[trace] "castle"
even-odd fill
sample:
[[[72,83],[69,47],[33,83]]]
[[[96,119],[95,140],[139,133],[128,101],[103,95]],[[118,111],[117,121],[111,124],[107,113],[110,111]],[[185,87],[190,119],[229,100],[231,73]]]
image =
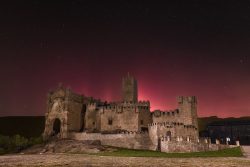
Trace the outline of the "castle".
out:
[[[177,98],[178,107],[175,110],[163,111],[158,110],[150,111],[150,101],[138,101],[137,82],[133,76],[128,75],[122,79],[122,101],[109,103],[99,100],[74,93],[69,89],[59,86],[56,90],[49,93],[48,95],[45,128],[43,135],[44,139],[46,140],[53,136],[60,138],[67,138],[79,140],[100,140],[103,145],[108,145],[127,148],[140,149],[159,150],[167,152],[181,152],[206,150],[207,147],[202,145],[199,139],[197,117],[197,98],[193,96],[185,97],[181,96]]]

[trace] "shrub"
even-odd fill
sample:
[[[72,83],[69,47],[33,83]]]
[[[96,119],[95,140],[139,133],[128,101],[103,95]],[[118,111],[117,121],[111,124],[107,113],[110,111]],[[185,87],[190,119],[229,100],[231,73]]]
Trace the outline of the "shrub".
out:
[[[0,148],[4,149],[8,149],[11,143],[10,142],[10,138],[11,137],[7,136],[0,135]]]
[[[6,152],[4,148],[0,148],[0,155],[7,153]]]
[[[12,148],[17,151],[19,151],[27,147],[28,145],[28,139],[24,137],[17,134],[16,136],[15,134],[12,138],[11,143],[12,143],[11,146],[15,148]]]
[[[14,152],[18,152],[30,146],[38,144],[42,144],[43,142],[42,136],[38,137],[35,137],[28,139],[24,137],[17,134],[17,135],[12,136],[12,137],[0,135],[0,155],[3,154]]]
[[[38,136],[40,137],[33,137],[29,139],[29,144],[28,142],[29,146],[30,146],[38,144],[42,144],[43,142],[43,140],[42,136]]]

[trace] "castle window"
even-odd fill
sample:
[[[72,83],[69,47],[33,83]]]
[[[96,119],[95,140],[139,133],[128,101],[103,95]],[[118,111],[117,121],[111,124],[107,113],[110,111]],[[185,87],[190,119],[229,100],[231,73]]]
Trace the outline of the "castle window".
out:
[[[108,125],[112,125],[112,119],[110,119],[112,118],[108,119]]]
[[[143,120],[141,120],[141,125],[143,125]]]

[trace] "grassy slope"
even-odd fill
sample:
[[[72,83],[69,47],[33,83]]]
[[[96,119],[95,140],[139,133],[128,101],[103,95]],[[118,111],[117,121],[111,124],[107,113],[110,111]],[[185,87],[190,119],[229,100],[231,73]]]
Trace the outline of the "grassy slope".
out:
[[[135,150],[119,148],[118,150],[113,152],[109,152],[97,153],[97,155],[104,156],[113,156],[132,157],[159,157],[178,158],[182,158],[201,157],[239,157],[243,156],[242,152],[240,147],[235,147],[237,148],[232,148],[216,151],[201,152],[183,153],[165,153],[156,151],[140,150]]]

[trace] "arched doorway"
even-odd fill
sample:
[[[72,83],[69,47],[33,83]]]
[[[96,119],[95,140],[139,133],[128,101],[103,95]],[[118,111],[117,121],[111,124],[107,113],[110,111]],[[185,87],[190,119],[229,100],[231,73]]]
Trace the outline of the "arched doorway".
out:
[[[169,142],[171,139],[171,133],[172,132],[168,131],[166,133],[166,138]]]
[[[53,131],[54,133],[52,134],[56,135],[60,133],[61,129],[61,123],[60,119],[56,118],[54,121],[53,126]]]
[[[162,138],[158,137],[157,144],[157,151],[161,151],[161,139]]]

